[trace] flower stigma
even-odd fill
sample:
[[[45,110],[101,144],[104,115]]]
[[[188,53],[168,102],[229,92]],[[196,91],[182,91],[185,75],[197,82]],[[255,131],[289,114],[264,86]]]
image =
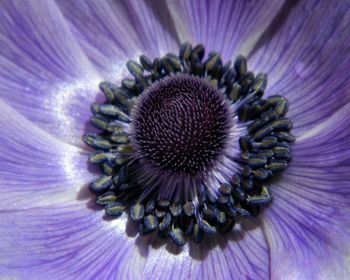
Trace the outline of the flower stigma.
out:
[[[268,188],[269,180],[286,169],[292,158],[290,144],[296,140],[290,133],[293,124],[285,116],[288,110],[288,101],[281,96],[275,95],[263,98],[267,83],[267,75],[262,73],[255,75],[247,69],[247,59],[240,55],[232,62],[223,63],[221,56],[215,52],[210,52],[205,59],[205,47],[200,44],[193,47],[190,43],[183,43],[178,55],[170,53],[161,58],[156,58],[152,61],[144,55],[140,56],[139,62],[129,61],[127,67],[132,77],[123,79],[120,86],[107,82],[101,82],[100,88],[107,100],[102,104],[95,103],[91,105],[92,114],[91,123],[102,132],[83,135],[84,142],[97,151],[90,155],[89,161],[99,166],[103,175],[90,185],[90,191],[96,195],[96,203],[104,208],[107,215],[119,217],[125,211],[137,225],[141,236],[157,231],[159,238],[170,237],[177,245],[182,246],[191,238],[196,243],[201,242],[205,234],[228,234],[241,219],[258,216],[261,207],[271,203],[272,197]]]

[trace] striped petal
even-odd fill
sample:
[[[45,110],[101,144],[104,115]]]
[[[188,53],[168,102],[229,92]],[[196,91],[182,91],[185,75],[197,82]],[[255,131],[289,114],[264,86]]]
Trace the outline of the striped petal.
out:
[[[294,122],[294,132],[298,137],[314,126],[321,123],[345,104],[350,101],[349,89],[350,83],[350,74],[348,70],[350,66],[350,31],[348,27],[350,20],[350,1],[314,1],[291,1],[290,9],[275,20],[275,24],[266,32],[256,46],[249,61],[253,70],[269,73],[269,87],[267,91],[271,95],[280,94],[288,98],[290,104],[289,116]]]
[[[243,1],[245,0],[234,1],[218,0],[220,1],[200,0],[180,0],[178,1],[168,1],[169,9],[172,15],[181,41],[189,41],[193,43],[204,43],[208,51],[217,51],[221,53],[225,59],[232,59],[239,54],[247,54],[260,36],[273,19],[283,5],[284,1],[275,0],[271,1]]]
[[[1,148],[0,159],[1,163],[0,178],[0,187],[1,191],[0,202],[0,210],[18,209],[20,208],[24,209],[41,205],[49,205],[54,201],[68,201],[75,200],[81,187],[85,185],[95,177],[93,173],[87,169],[87,154],[80,149],[60,141],[55,138],[33,124],[7,105],[0,101],[1,118],[0,119],[0,138]]]
[[[0,65],[0,97],[26,117],[48,132],[69,142],[80,143],[80,139],[85,129],[85,123],[90,114],[89,105],[96,95],[97,87],[100,78],[80,48],[68,27],[60,11],[53,1],[2,1],[0,5]]]
[[[97,68],[107,80],[115,80],[125,66],[125,62],[130,59],[138,59],[138,55],[145,54],[151,56],[158,56],[170,51],[177,51],[178,47],[175,30],[165,5],[163,1],[97,1],[76,1],[71,0],[67,1],[58,1],[59,6],[84,51]]]
[[[173,244],[167,244],[156,242],[145,251],[147,258],[145,265],[145,270],[143,279],[236,279],[269,279],[269,252],[262,230],[251,225],[246,224],[242,231],[237,228],[235,233],[231,234],[226,238],[221,236],[217,238],[208,238],[198,245],[193,243],[180,249]]]
[[[150,279],[267,279],[269,275],[269,252],[262,230],[250,224],[246,224],[241,228],[236,228],[235,233],[229,235],[225,238],[209,238],[199,245],[191,244],[187,245],[181,249],[172,243],[166,243],[155,236],[143,237],[135,237],[133,227],[126,220],[125,215],[113,221],[102,216],[103,211],[86,207],[85,201],[59,203],[51,201],[50,205],[42,206],[26,209],[19,209],[0,211],[0,275],[8,275],[15,278],[38,279],[45,277],[53,279]]]
[[[263,218],[266,235],[271,251],[271,270],[273,279],[349,279],[350,228],[350,131],[347,127],[350,120],[350,103],[326,121],[298,139],[294,147],[293,160],[290,168],[286,171],[281,179],[272,189],[274,197],[273,205],[268,208]]]
[[[85,203],[68,203],[62,204],[52,203],[50,206],[46,206],[23,210],[9,211],[0,212],[0,237],[2,241],[0,245],[0,275],[18,279],[140,279],[143,261],[139,256],[138,251],[131,239],[125,235],[125,218],[114,221],[104,221],[101,213],[90,209],[86,209]]]

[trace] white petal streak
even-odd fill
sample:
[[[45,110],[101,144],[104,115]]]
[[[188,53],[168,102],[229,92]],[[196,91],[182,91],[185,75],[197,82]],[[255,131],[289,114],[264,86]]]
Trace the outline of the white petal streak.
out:
[[[87,153],[78,148],[57,140],[46,132],[37,127],[9,106],[0,101],[1,114],[0,123],[0,141],[2,149],[0,156],[2,164],[0,172],[0,186],[2,194],[0,200],[0,208],[4,209],[17,208],[28,208],[49,203],[54,199],[58,201],[75,199],[80,188],[89,182],[95,176],[87,170]]]
[[[1,1],[0,6],[0,47],[0,95],[2,99],[30,120],[52,134],[58,136],[68,142],[77,144],[84,129],[85,123],[76,115],[84,114],[83,121],[86,117],[90,102],[95,98],[97,89],[96,84],[100,77],[80,47],[57,6],[54,1],[18,1]],[[68,125],[62,128],[61,119],[57,119],[57,114],[54,109],[61,110],[56,105],[57,98],[65,98],[65,110],[59,111],[60,115],[65,114]],[[74,85],[78,84],[85,84],[83,89],[70,86],[70,95],[62,94],[61,88],[67,85]]]

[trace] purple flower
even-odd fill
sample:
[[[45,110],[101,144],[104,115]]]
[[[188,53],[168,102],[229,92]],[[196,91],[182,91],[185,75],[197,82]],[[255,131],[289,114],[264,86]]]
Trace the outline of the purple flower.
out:
[[[345,279],[349,278],[350,190],[350,130],[348,126],[350,119],[350,28],[350,6],[349,1],[161,1],[2,1],[0,11],[0,55],[1,129],[0,212],[0,277],[27,279],[293,279]],[[207,49],[219,52],[226,61],[240,54],[247,55],[250,69],[268,74],[269,80],[266,96],[279,94],[288,99],[290,107],[287,117],[293,122],[293,133],[297,138],[293,148],[293,158],[287,170],[270,187],[275,201],[258,218],[250,220],[235,228],[233,234],[225,236],[214,235],[198,245],[189,243],[180,248],[159,240],[156,236],[138,237],[124,215],[117,219],[110,220],[89,201],[92,196],[85,187],[100,174],[86,163],[90,151],[81,140],[83,133],[94,130],[89,123],[91,103],[95,101],[102,103],[104,99],[97,86],[103,79],[117,83],[128,75],[125,65],[129,59],[137,60],[141,53],[153,58],[169,52],[177,52],[181,42],[204,43]]]

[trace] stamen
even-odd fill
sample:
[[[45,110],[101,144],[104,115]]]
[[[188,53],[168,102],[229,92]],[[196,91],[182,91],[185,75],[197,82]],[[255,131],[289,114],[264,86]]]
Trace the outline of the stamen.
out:
[[[106,98],[105,104],[92,103],[91,108],[92,114],[91,123],[100,130],[99,134],[87,134],[83,136],[84,142],[97,151],[90,155],[89,161],[99,166],[103,175],[90,185],[90,191],[96,195],[96,203],[104,208],[107,215],[118,217],[127,210],[132,221],[138,224],[140,234],[144,235],[157,231],[160,238],[169,237],[179,246],[183,246],[190,236],[195,243],[201,242],[206,234],[228,234],[241,219],[255,217],[259,214],[261,206],[267,205],[273,200],[268,188],[269,179],[286,169],[292,157],[290,144],[296,139],[289,133],[293,125],[286,116],[289,105],[286,99],[278,95],[262,98],[267,86],[267,75],[261,72],[255,76],[248,68],[246,57],[239,55],[234,62],[224,63],[219,53],[211,52],[205,58],[205,48],[202,44],[192,47],[191,43],[184,43],[180,48],[179,55],[168,53],[164,57],[151,60],[145,55],[140,56],[139,62],[129,60],[126,66],[132,76],[123,79],[120,86],[107,82],[101,82],[100,87]]]

